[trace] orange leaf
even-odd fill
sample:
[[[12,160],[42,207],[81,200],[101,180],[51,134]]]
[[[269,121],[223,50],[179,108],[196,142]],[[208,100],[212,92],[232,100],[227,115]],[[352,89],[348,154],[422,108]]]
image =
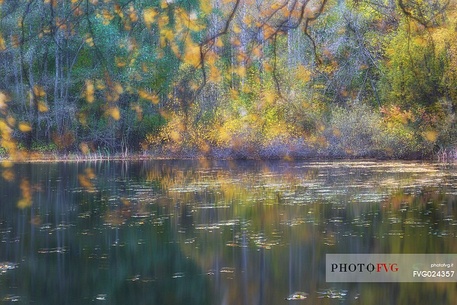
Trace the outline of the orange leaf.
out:
[[[22,123],[19,123],[18,127],[21,132],[29,132],[33,129],[32,128],[29,123],[24,122],[20,122]]]

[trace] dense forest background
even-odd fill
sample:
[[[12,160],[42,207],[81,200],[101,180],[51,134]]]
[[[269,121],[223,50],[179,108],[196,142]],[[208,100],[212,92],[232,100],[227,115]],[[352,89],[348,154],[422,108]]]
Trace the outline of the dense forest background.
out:
[[[287,1],[251,0],[174,1],[134,0],[0,0],[0,125],[2,154],[23,159],[29,151],[62,154],[78,152],[84,155],[146,153],[158,156],[241,158],[348,157],[419,158],[438,156],[445,158],[455,157],[457,128],[455,114],[457,103],[457,9],[456,0],[291,0]]]

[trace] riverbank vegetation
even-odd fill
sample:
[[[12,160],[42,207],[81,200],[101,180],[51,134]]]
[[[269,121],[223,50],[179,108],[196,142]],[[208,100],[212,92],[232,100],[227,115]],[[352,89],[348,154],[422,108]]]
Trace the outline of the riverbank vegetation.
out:
[[[96,0],[1,0],[0,5],[0,126],[2,155],[17,159],[26,158],[30,151],[58,155],[79,154],[83,156],[136,154],[165,157],[266,158],[334,158],[346,157],[370,158],[455,158],[456,141],[455,110],[457,103],[457,13],[455,0],[412,1],[402,0],[347,1],[325,0],[320,1],[188,0],[124,1]]]

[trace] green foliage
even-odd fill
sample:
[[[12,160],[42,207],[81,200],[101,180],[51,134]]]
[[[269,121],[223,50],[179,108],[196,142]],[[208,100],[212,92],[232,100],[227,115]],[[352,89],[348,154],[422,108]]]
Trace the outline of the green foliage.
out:
[[[49,144],[44,143],[40,143],[34,142],[32,145],[31,150],[35,152],[46,153],[54,153],[58,151],[58,148],[56,144],[54,143],[47,143]]]
[[[433,42],[420,28],[416,29],[417,25],[406,21],[389,41],[386,47],[388,58],[384,72],[384,78],[381,86],[385,101],[389,103],[398,104],[410,108],[417,104],[423,106],[432,105],[438,101],[441,95],[442,90],[441,83],[441,78],[443,74],[443,61],[437,53],[436,55]]]

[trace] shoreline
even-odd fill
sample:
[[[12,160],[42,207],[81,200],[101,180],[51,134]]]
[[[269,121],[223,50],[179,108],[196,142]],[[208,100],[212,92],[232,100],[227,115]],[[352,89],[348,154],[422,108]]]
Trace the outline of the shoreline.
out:
[[[117,161],[138,161],[171,160],[187,160],[228,161],[307,161],[311,162],[340,161],[370,161],[374,162],[391,161],[405,161],[403,162],[413,161],[445,163],[452,163],[457,161],[455,158],[442,158],[436,155],[426,158],[418,158],[417,155],[403,158],[396,157],[374,156],[353,156],[349,155],[343,156],[336,156],[313,154],[293,156],[289,155],[263,157],[261,156],[237,156],[237,153],[220,156],[210,154],[192,153],[161,153],[147,152],[128,154],[115,154],[111,155],[97,154],[79,154],[75,153],[61,154],[53,152],[46,153],[40,152],[21,152],[20,156],[15,158],[11,158],[7,156],[0,156],[0,164],[9,163],[50,163],[73,162],[94,162]]]

